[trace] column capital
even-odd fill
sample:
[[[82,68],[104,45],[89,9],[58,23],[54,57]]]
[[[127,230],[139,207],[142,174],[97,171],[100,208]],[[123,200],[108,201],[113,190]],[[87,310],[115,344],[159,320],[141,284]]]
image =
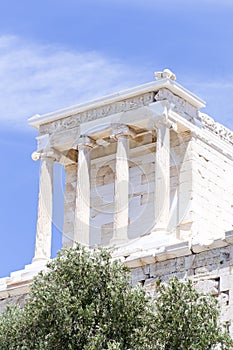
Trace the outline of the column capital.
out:
[[[151,119],[150,123],[150,129],[158,129],[161,125],[166,127],[175,131],[177,131],[177,124],[169,114],[174,108],[174,104],[173,102],[169,102],[166,100],[164,100],[160,102],[164,103],[163,104],[163,109],[160,114],[155,109],[156,107],[154,103],[149,106],[149,110],[153,112],[154,114]]]
[[[96,145],[95,141],[91,139],[88,135],[80,135],[79,139],[76,140],[73,144],[73,148],[79,150],[81,148],[86,147],[90,148],[94,148]]]
[[[61,155],[56,151],[52,149],[48,149],[50,150],[42,150],[33,152],[31,156],[34,161],[36,161],[40,159],[45,159],[47,158],[52,159],[57,162],[59,162]]]
[[[122,124],[115,124],[113,125],[112,126],[112,131],[110,137],[111,138],[116,140],[120,137],[122,136],[126,136],[132,138],[136,135],[135,134],[133,130],[126,125]]]
[[[165,120],[166,119],[162,119],[160,120],[154,124],[154,128],[157,129],[161,126],[164,126],[177,132],[177,123],[174,122],[167,119]]]

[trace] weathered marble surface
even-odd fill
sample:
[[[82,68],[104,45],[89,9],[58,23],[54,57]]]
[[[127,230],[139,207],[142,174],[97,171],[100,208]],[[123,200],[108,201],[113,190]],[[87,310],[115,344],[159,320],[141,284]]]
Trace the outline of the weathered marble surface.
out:
[[[0,300],[0,314],[6,309],[7,305],[19,305],[21,308],[24,307],[26,301],[28,296],[28,294],[23,294],[21,295],[13,296],[6,299],[4,299]]]
[[[170,278],[175,276],[183,280],[189,278],[193,281],[196,288],[202,292],[211,294],[217,298],[220,304],[221,310],[221,321],[228,324],[228,328],[231,335],[233,336],[233,245],[211,249],[197,253],[192,253],[188,255],[156,262],[149,264],[143,264],[131,269],[134,286],[138,283],[142,284],[150,295],[153,297],[156,295],[156,284],[159,279],[166,282]]]

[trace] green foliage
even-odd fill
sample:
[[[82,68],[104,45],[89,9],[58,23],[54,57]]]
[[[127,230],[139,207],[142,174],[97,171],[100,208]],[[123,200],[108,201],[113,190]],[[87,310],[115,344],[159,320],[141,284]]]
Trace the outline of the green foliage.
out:
[[[213,349],[216,344],[220,344],[220,349],[233,349],[231,339],[219,327],[217,322],[218,314],[216,303],[213,298],[204,296],[195,291],[190,282],[182,283],[175,279],[170,280],[167,285],[159,284],[157,297],[154,302],[147,297],[141,287],[132,288],[128,271],[119,261],[112,262],[109,252],[103,249],[92,251],[78,246],[74,249],[63,249],[56,259],[49,263],[47,273],[40,273],[35,280],[25,307],[21,310],[17,307],[9,307],[0,318],[0,350],[7,350],[142,350],[202,350]]]
[[[106,349],[111,350],[142,349],[141,344],[145,344],[145,349],[150,349],[147,345],[147,332],[150,339],[150,321],[153,316],[149,300],[141,288],[132,288],[129,283],[129,275],[127,269],[120,263],[116,261],[111,263],[109,253],[105,250],[90,251],[79,246],[73,249],[65,249],[48,265],[49,273],[41,273],[35,280],[29,297],[23,310],[9,308],[0,320],[0,350],[27,350],[47,350],[62,349],[66,350],[73,349],[87,350]]]
[[[160,284],[156,301],[156,324],[159,349],[164,350],[178,349],[181,350],[201,350],[214,349],[217,344],[219,349],[227,350],[233,349],[233,343],[229,335],[218,325],[219,316],[219,312],[216,299],[209,295],[205,295],[196,291],[193,286],[190,280],[184,283],[180,282],[177,278],[172,278],[168,284]]]

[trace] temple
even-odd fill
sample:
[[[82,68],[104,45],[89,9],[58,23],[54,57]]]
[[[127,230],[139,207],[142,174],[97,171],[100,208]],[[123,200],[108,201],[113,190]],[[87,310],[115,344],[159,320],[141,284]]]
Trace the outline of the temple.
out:
[[[50,259],[51,249],[53,188],[53,163],[58,162],[64,166],[66,179],[64,200],[63,246],[71,246],[77,242],[92,247],[97,245],[121,247],[127,249],[137,246],[155,248],[188,241],[193,244],[208,243],[217,238],[224,238],[225,232],[232,230],[232,195],[229,191],[232,179],[232,133],[199,110],[205,106],[204,102],[176,82],[174,74],[167,70],[163,72],[156,72],[156,81],[93,101],[41,116],[37,115],[29,119],[29,124],[38,129],[38,147],[32,156],[34,160],[40,159],[41,164],[36,243],[34,261]]]
[[[12,297],[11,291],[21,290],[17,295],[25,293],[32,278],[45,264],[50,259],[51,251],[53,212],[53,191],[57,191],[53,183],[53,174],[54,162],[60,163],[65,169],[65,183],[64,204],[63,247],[70,247],[78,242],[91,248],[99,245],[112,248],[114,258],[118,258],[131,268],[134,283],[143,283],[153,294],[153,284],[158,276],[164,279],[176,274],[181,278],[193,278],[198,288],[212,293],[222,299],[223,319],[229,323],[229,331],[233,333],[233,277],[232,273],[233,261],[233,215],[232,211],[233,203],[233,132],[200,111],[205,105],[204,101],[176,82],[176,76],[167,68],[163,72],[155,72],[155,81],[94,100],[44,115],[36,115],[29,119],[29,125],[38,129],[37,148],[32,155],[33,160],[40,161],[40,180],[35,250],[33,261],[22,271],[13,273],[11,277],[0,280],[0,299]]]

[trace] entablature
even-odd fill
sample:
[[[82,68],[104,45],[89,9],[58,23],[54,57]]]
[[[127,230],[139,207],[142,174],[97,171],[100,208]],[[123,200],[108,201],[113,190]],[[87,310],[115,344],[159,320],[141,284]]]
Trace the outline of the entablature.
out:
[[[142,140],[147,137],[161,118],[167,113],[169,121],[176,132],[180,133],[189,131],[194,135],[201,138],[212,147],[216,148],[231,158],[233,141],[233,133],[221,124],[217,123],[209,116],[199,111],[206,104],[200,99],[173,80],[175,76],[164,71],[159,73],[159,78],[156,77],[157,81],[142,85],[91,101],[43,115],[37,115],[29,119],[29,124],[39,129],[38,144],[38,150],[43,150],[49,148],[53,148],[62,153],[66,154],[73,148],[73,144],[83,135],[89,136],[95,141],[97,146],[105,147],[114,142],[110,137],[112,126],[114,123],[124,125],[130,128],[134,134],[133,139],[137,138]]]
[[[176,96],[178,96],[182,99],[190,104],[194,109],[198,110],[203,107],[205,107],[205,102],[183,87],[173,80],[168,77],[162,79],[122,91],[97,99],[74,106],[43,115],[36,115],[29,119],[29,125],[39,129],[41,133],[47,133],[60,128],[71,128],[76,126],[80,123],[104,117],[113,114],[130,110],[144,106],[154,102],[155,94],[157,94],[160,89],[166,89]]]

